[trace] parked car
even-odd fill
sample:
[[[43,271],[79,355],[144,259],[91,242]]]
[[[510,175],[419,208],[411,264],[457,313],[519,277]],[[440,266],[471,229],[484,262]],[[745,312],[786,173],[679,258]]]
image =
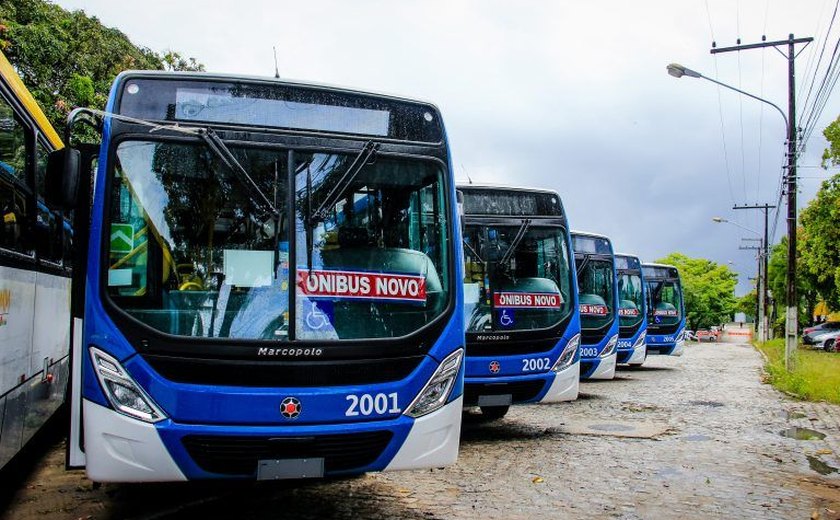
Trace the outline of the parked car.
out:
[[[820,348],[828,352],[836,352],[839,345],[837,345],[837,339],[840,338],[840,330],[834,330],[832,331],[824,331],[820,334],[816,334],[813,338],[814,344],[817,348]]]
[[[684,336],[686,340],[697,341],[699,341],[694,331],[687,329],[685,329],[685,331]]]
[[[714,342],[718,341],[719,337],[719,331],[714,329],[710,330],[702,329],[696,330],[696,336],[698,341],[707,341]]]
[[[840,322],[825,322],[821,324],[803,329],[803,343],[807,345],[812,345],[816,344],[816,337],[826,333],[840,331]]]

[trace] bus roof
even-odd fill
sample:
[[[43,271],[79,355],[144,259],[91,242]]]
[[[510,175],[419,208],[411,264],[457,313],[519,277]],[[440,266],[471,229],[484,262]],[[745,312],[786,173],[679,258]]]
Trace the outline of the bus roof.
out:
[[[571,230],[571,234],[573,235],[586,236],[605,239],[611,242],[611,239],[605,235],[589,232],[575,230]]]
[[[133,78],[150,78],[157,77],[161,79],[189,79],[209,81],[239,81],[269,83],[284,86],[307,88],[358,95],[366,95],[398,101],[427,105],[439,113],[440,112],[435,104],[424,100],[368,90],[362,90],[330,84],[252,75],[244,75],[224,73],[188,71],[133,70],[128,70],[120,73],[114,81],[114,84]]]
[[[624,253],[615,253],[614,256],[619,257],[619,256],[624,257],[639,259],[639,258],[637,255]]]
[[[560,197],[558,192],[550,189],[542,188],[526,187],[487,183],[481,184],[473,184],[457,184],[455,189],[487,189],[502,190],[519,191],[550,194]]]
[[[2,52],[0,52],[0,74],[3,80],[12,91],[24,108],[33,118],[40,131],[50,142],[57,149],[62,148],[63,144],[59,136],[36,101],[27,88],[11,64]]]

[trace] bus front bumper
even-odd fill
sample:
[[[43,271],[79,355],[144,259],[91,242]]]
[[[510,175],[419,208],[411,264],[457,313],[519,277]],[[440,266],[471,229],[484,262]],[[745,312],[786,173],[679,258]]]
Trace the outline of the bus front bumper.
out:
[[[640,346],[635,348],[626,349],[617,351],[618,355],[617,364],[628,364],[637,366],[643,364],[648,349],[644,343]]]
[[[185,438],[190,437],[219,442],[219,447],[242,442],[242,450],[224,453],[226,457],[240,458],[239,463],[247,465],[257,461],[247,460],[254,442],[270,444],[289,438],[289,455],[295,456],[294,444],[308,438],[317,444],[320,438],[335,437],[347,434],[368,438],[388,432],[390,436],[368,454],[359,453],[360,465],[332,470],[329,455],[324,455],[325,476],[353,475],[371,471],[400,470],[448,466],[456,461],[458,452],[463,401],[462,395],[432,413],[415,419],[402,415],[396,418],[339,425],[263,426],[213,426],[176,423],[168,419],[155,424],[146,423],[126,416],[91,401],[83,400],[86,470],[88,478],[96,482],[156,482],[201,479],[257,479],[256,470],[223,472],[209,470],[208,464],[220,463],[212,461],[214,446],[209,447],[205,459],[197,460],[186,447]],[[265,458],[280,459],[286,458],[284,453],[276,453]],[[332,449],[347,454],[333,441]]]
[[[615,353],[603,358],[581,358],[581,372],[580,379],[590,379],[607,380],[614,379],[617,361],[617,354]]]
[[[682,356],[685,349],[685,341],[681,340],[673,343],[664,343],[650,344],[647,346],[648,354],[653,355],[659,355]]]

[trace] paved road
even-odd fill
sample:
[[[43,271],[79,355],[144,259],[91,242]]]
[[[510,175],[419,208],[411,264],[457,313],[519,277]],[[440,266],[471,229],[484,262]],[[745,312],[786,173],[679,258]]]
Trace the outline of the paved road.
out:
[[[368,475],[348,480],[289,484],[169,484],[122,486],[106,485],[94,490],[79,472],[63,472],[62,446],[54,446],[19,487],[2,518],[12,519],[93,518],[293,518],[314,519],[601,518],[840,518],[840,458],[840,408],[831,405],[793,402],[760,382],[761,357],[750,346],[702,344],[689,347],[684,358],[650,358],[643,369],[620,371],[615,382],[583,383],[583,397],[575,403],[515,408],[504,420],[488,424],[472,420],[465,425],[459,464],[443,470]],[[780,432],[796,426],[811,428],[827,435],[824,439],[799,440],[780,436]]]

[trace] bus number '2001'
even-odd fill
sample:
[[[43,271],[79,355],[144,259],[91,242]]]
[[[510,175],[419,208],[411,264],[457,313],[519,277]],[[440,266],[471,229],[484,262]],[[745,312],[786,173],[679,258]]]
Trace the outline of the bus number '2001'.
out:
[[[346,400],[350,403],[344,416],[368,416],[373,414],[382,415],[389,413],[400,413],[401,409],[398,405],[398,394],[395,392],[389,394],[379,393],[374,395],[368,394],[356,395],[354,394],[346,395]]]

